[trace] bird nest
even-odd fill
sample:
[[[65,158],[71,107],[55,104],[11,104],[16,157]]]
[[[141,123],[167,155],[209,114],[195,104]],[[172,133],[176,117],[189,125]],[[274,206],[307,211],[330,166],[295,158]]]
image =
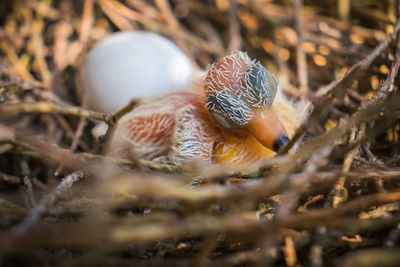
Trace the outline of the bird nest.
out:
[[[58,1],[6,1],[0,8],[0,224],[0,263],[6,266],[81,265],[207,265],[226,266],[266,264],[274,266],[396,266],[400,261],[400,190],[400,158],[399,154],[400,114],[399,76],[400,54],[398,7],[394,1],[306,1],[304,6],[301,0],[284,1],[238,0],[194,1],[190,0],[120,1],[112,0]],[[101,153],[102,142],[92,137],[91,130],[96,121],[104,121],[112,128],[128,107],[115,114],[98,113],[87,108],[87,96],[80,73],[87,51],[100,39],[115,31],[137,29],[152,31],[166,36],[175,42],[202,68],[233,50],[244,50],[277,74],[286,96],[312,101],[313,110],[309,118],[300,126],[291,142],[271,160],[264,162],[256,172],[243,173],[216,166],[187,166],[183,168],[146,161],[131,156],[127,159],[108,157]],[[296,144],[300,144],[296,153],[284,153]]]

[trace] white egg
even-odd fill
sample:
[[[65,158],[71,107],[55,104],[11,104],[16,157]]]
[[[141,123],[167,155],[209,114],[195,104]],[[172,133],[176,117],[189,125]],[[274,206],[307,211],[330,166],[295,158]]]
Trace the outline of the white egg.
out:
[[[92,50],[89,54],[85,66],[85,78],[89,93],[89,107],[96,110],[105,112],[114,113],[126,105],[133,97],[145,97],[158,95],[175,90],[187,88],[194,71],[190,58],[177,46],[170,40],[160,35],[148,32],[138,31],[128,31],[115,33],[100,41]]]

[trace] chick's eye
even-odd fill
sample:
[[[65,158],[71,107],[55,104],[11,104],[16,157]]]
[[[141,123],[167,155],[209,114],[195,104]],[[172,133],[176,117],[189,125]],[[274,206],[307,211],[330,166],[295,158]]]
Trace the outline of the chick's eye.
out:
[[[253,114],[251,110],[245,102],[234,95],[230,94],[221,94],[213,95],[209,97],[206,105],[210,115],[216,125],[222,128],[227,129],[240,129],[246,127],[251,118]]]
[[[272,73],[259,63],[255,63],[250,69],[247,73],[245,79],[245,84],[247,88],[249,94],[249,98],[253,105],[257,107],[270,107],[272,104],[276,94],[279,84],[275,77]]]
[[[221,128],[226,129],[238,129],[243,128],[238,125],[228,117],[226,117],[221,113],[219,113],[213,110],[210,110],[209,112],[211,117],[215,124]]]

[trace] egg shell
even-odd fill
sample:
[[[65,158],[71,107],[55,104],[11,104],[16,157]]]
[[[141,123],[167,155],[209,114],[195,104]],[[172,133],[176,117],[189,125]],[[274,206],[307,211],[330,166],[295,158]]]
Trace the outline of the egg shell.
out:
[[[160,35],[148,32],[140,31],[128,31],[122,32],[114,33],[100,41],[89,53],[85,66],[85,79],[89,95],[89,107],[95,110],[111,113],[114,113],[129,103],[130,100],[136,97],[146,97],[163,94],[169,92],[180,89],[184,89],[188,87],[190,79],[194,72],[193,66],[189,57],[176,45],[168,39]]]

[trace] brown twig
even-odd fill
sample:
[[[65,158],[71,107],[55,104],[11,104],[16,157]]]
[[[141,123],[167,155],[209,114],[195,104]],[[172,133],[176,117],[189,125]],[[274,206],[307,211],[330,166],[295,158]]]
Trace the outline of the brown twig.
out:
[[[0,180],[6,182],[14,184],[18,184],[21,183],[21,179],[19,177],[11,175],[8,175],[4,173],[0,172]]]
[[[309,92],[308,83],[308,78],[307,61],[303,46],[304,44],[304,34],[302,14],[303,4],[303,0],[292,0],[294,8],[295,22],[295,26],[297,31],[298,39],[296,50],[297,50],[297,73],[300,85],[300,90],[302,99],[304,100],[308,99]]]
[[[187,168],[179,166],[159,163],[141,159],[138,159],[137,162],[140,165],[154,170],[158,170],[170,172],[186,172],[190,171],[190,168]],[[80,155],[89,160],[95,160],[101,162],[106,162],[119,165],[128,165],[135,166],[134,162],[128,159],[115,157],[107,156],[96,154],[85,153],[81,153],[77,155]]]
[[[242,40],[240,32],[240,25],[237,16],[237,2],[232,0],[229,1],[230,4],[229,7],[229,31],[230,39],[228,47],[229,52],[230,51],[235,51],[241,49],[243,40]]]
[[[131,100],[128,104],[115,113],[112,117],[112,122],[114,123],[108,124],[108,126],[107,131],[101,141],[101,144],[104,144],[104,148],[102,149],[106,149],[108,144],[112,137],[114,133],[117,126],[117,124],[120,118],[131,111],[139,104],[140,100],[136,98]]]
[[[24,183],[26,187],[26,191],[28,198],[29,204],[27,205],[31,206],[35,206],[36,205],[36,201],[35,196],[33,190],[32,182],[30,177],[31,173],[29,166],[26,160],[22,160],[21,163],[21,172],[23,180],[23,184]]]
[[[89,110],[74,106],[57,105],[57,104],[45,102],[37,102],[35,103],[26,103],[8,104],[4,104],[0,105],[0,111],[7,114],[12,115],[31,113],[55,113],[74,116],[84,118],[98,120],[106,122],[108,124],[112,124],[113,122],[112,116],[109,114],[97,112]]]
[[[43,30],[44,23],[43,19],[43,15],[40,11],[36,13],[36,17],[33,22],[32,29],[32,36],[31,40],[33,48],[33,52],[41,77],[45,84],[49,85],[51,76],[47,63],[45,59],[46,53],[46,49],[44,44],[43,35]]]
[[[89,38],[90,31],[92,26],[93,6],[93,0],[86,0],[83,9],[83,13],[81,29],[80,34],[80,44],[82,48],[81,64],[79,65],[83,66],[86,59],[87,45]],[[77,80],[76,85],[77,89],[80,89],[81,93],[81,108],[87,108],[88,96],[87,88],[81,85],[86,84],[83,77],[84,71],[82,67],[78,75],[77,76]],[[86,118],[81,117],[79,121],[78,126],[74,135],[69,149],[73,152],[76,148],[78,144],[84,128],[86,124]]]
[[[342,203],[346,201],[348,196],[348,191],[345,187],[346,176],[341,176],[336,183],[331,193],[332,197],[332,205],[335,209],[336,208]],[[355,156],[358,154],[359,150],[359,145],[358,145],[350,151],[346,156],[343,162],[342,171],[345,173],[349,171],[353,162]],[[356,128],[352,130],[350,136],[350,142],[355,142],[357,137],[358,141],[359,140],[364,136],[365,132],[365,124],[363,128],[361,125],[361,129],[356,132]]]
[[[56,202],[59,197],[68,189],[75,183],[82,179],[86,174],[82,171],[77,171],[65,177],[60,183],[54,190],[54,191],[41,200],[40,203],[30,210],[30,214],[19,224],[15,226],[12,230],[12,234],[16,236],[23,235],[33,224],[37,222],[46,211],[49,206]]]

